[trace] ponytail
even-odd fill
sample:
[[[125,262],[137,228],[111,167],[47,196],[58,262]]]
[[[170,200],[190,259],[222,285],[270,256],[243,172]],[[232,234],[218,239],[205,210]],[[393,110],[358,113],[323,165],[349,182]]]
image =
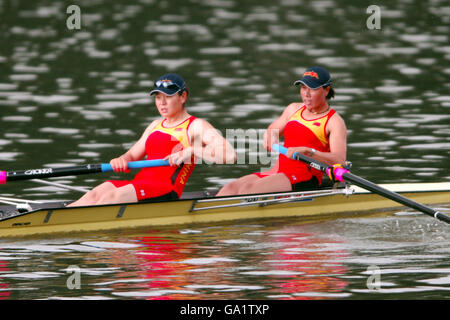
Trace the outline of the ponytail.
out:
[[[335,94],[335,93],[334,89],[330,86],[328,87],[330,88],[328,93],[326,97],[327,100],[334,98]]]

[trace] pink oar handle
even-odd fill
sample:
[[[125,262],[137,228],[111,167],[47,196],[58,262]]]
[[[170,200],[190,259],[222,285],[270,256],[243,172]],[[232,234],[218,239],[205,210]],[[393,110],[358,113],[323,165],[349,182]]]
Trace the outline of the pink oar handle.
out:
[[[6,171],[0,171],[0,184],[5,184],[6,182],[7,175]]]
[[[346,169],[341,167],[329,167],[328,169],[327,167],[327,172],[326,172],[329,177],[330,175],[330,171],[332,171],[334,175],[335,179],[341,182],[345,182],[344,181],[343,175],[346,173],[349,173],[349,170]]]

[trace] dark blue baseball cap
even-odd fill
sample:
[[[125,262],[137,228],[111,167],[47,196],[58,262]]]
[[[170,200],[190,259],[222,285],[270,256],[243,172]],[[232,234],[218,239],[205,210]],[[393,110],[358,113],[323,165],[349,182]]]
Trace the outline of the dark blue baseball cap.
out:
[[[308,69],[304,72],[301,79],[294,82],[294,86],[295,85],[303,84],[312,89],[316,89],[320,87],[330,86],[332,81],[330,74],[327,70],[319,66],[315,66]]]
[[[179,75],[174,73],[170,73],[164,75],[160,77],[155,81],[155,85],[154,89],[150,93],[150,95],[156,94],[157,92],[161,92],[169,96],[171,96],[179,92],[181,94],[183,91],[187,90],[185,80]]]

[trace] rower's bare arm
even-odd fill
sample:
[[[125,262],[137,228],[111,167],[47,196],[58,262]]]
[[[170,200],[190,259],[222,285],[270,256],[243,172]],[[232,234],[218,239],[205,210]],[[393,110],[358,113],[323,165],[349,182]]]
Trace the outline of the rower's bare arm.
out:
[[[145,144],[148,137],[151,132],[158,122],[160,120],[154,120],[145,130],[138,141],[130,148],[127,152],[120,156],[111,160],[110,163],[114,170],[115,171],[128,171],[128,162],[142,160],[145,155]]]
[[[331,128],[329,137],[330,145],[330,153],[333,157],[331,162],[334,164],[344,164],[346,160],[347,148],[347,129],[344,121],[339,115],[335,114],[335,118],[332,124],[332,128]]]
[[[298,103],[292,103],[288,106],[287,106],[279,118],[278,118],[272,123],[268,127],[264,134],[264,147],[270,151],[271,147],[274,143],[279,144],[279,138],[283,135],[284,129],[289,119],[292,115],[298,108]]]
[[[344,121],[337,113],[330,118],[328,126],[329,136],[330,152],[321,152],[317,151],[314,157],[315,159],[326,163],[330,165],[339,164],[344,164],[346,160],[347,144],[347,129]]]
[[[195,156],[201,158],[207,162],[219,164],[233,164],[236,160],[236,154],[234,149],[230,143],[208,122],[202,119],[197,119],[191,124],[192,138],[192,149]]]

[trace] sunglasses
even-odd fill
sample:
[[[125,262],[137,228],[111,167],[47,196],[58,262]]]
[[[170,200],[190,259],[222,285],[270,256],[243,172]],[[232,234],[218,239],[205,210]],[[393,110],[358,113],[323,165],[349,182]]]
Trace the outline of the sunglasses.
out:
[[[178,88],[180,90],[184,89],[182,88],[177,84],[170,81],[158,81],[154,84],[159,88],[161,87],[168,88]]]

